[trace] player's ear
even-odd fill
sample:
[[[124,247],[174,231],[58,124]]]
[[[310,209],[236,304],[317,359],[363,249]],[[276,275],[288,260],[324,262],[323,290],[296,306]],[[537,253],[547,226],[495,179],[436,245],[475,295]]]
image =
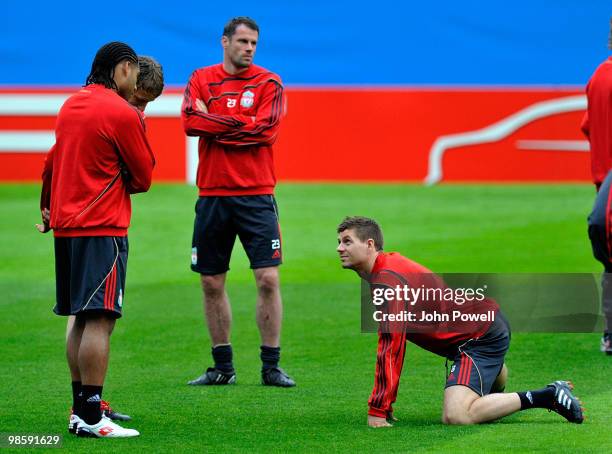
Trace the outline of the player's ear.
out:
[[[224,35],[223,35],[221,39],[221,44],[224,49],[226,49],[228,46],[230,41],[228,37]]]
[[[129,61],[127,60],[123,60],[123,61],[119,63],[119,69],[120,73],[123,77],[127,77],[130,68],[129,65]]]

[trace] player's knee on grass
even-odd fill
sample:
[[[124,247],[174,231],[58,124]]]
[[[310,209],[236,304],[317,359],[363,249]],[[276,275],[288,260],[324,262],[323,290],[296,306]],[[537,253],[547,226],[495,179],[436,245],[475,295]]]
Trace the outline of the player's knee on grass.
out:
[[[201,275],[201,279],[202,289],[206,297],[211,298],[216,298],[222,296],[225,289],[225,281],[226,273],[214,275]]]
[[[466,411],[462,412],[463,411],[453,411],[451,412],[444,412],[442,418],[443,424],[450,425],[469,425],[475,423],[471,419]]]
[[[442,423],[449,425],[462,425],[475,424],[469,412],[471,406],[480,396],[472,390],[465,386],[458,385],[446,388],[444,398],[444,405],[442,419]]]
[[[257,286],[259,291],[263,293],[270,293],[274,292],[278,290],[280,284],[279,279],[278,267],[267,267],[254,270]]]
[[[442,417],[442,423],[446,425],[465,425],[474,424],[469,416],[468,409],[455,407],[450,409],[445,407]]]

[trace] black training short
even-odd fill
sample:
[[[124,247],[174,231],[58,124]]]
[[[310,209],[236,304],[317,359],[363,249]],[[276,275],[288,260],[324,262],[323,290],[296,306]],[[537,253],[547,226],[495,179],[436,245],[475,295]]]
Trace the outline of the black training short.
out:
[[[249,259],[252,269],[281,265],[282,261],[281,236],[276,201],[272,195],[257,195],[253,196],[208,196],[199,198],[195,208],[196,212],[192,244],[191,270],[206,275],[220,274],[228,271],[231,254],[236,236],[239,237]]]
[[[115,318],[121,317],[125,286],[128,251],[128,237],[112,237],[55,237],[56,303],[54,313],[64,316],[98,312],[105,313]]]
[[[506,353],[509,347],[511,335],[509,324],[501,312],[497,311],[495,315],[495,319],[487,331],[482,337],[468,340],[457,347],[454,355],[450,359],[454,361],[447,379],[445,388],[457,385],[467,386],[481,396],[489,394],[493,385],[503,366]]]

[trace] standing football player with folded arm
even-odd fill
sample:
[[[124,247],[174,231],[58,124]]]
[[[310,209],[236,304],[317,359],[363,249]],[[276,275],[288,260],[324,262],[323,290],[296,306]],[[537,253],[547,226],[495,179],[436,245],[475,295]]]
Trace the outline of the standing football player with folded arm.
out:
[[[390,427],[395,420],[393,406],[397,395],[407,340],[423,348],[454,362],[445,385],[442,422],[446,424],[475,424],[495,420],[519,411],[534,408],[545,408],[556,412],[572,423],[583,423],[583,412],[579,400],[571,394],[572,383],[559,380],[541,389],[516,393],[504,393],[507,371],[504,360],[510,341],[510,327],[493,300],[484,299],[477,311],[495,313],[494,319],[476,323],[448,322],[434,330],[414,322],[380,323],[374,388],[368,403],[367,423],[371,427]],[[401,286],[444,288],[444,283],[425,267],[397,253],[383,253],[383,234],[378,224],[372,219],[357,216],[345,218],[337,228],[338,240],[337,249],[343,268],[353,270],[370,284],[371,289],[391,290]],[[403,303],[397,299],[389,301],[389,307],[401,308]],[[436,300],[435,310],[441,310],[444,306]]]
[[[282,308],[278,267],[282,262],[282,248],[277,206],[274,196],[276,180],[273,163],[273,147],[284,112],[283,86],[279,76],[252,63],[259,38],[259,26],[249,17],[237,17],[226,23],[221,41],[223,49],[223,63],[199,69],[193,73],[186,87],[182,109],[183,126],[187,135],[199,137],[199,159],[197,183],[199,189],[192,245],[192,270],[199,273],[204,297],[204,311],[211,340],[214,365],[189,385],[227,385],[236,381],[230,337],[232,315],[225,282],[234,243],[237,235],[249,258],[257,289],[256,318],[261,337],[262,384],[270,386],[291,387],[296,383],[279,367]]]
[[[66,352],[72,380],[73,410],[69,422],[69,431],[83,437],[121,438],[139,436],[138,430],[122,428],[102,413],[101,400],[109,356],[109,343],[116,319],[122,316],[128,249],[127,231],[131,216],[130,195],[149,190],[155,159],[146,137],[142,113],[126,101],[135,93],[139,70],[138,57],[132,48],[122,42],[111,42],[101,47],[96,54],[85,86],[65,102],[57,117],[55,136],[57,141],[48,154],[45,162],[41,200],[43,223],[37,226],[41,233],[53,229],[55,240],[56,299],[54,312],[59,315],[76,317],[67,335]]]

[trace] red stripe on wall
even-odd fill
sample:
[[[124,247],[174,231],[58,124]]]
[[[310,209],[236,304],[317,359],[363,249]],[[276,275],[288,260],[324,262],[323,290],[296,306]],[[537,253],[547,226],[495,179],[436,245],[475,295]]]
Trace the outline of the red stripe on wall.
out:
[[[289,87],[286,91],[288,107],[275,148],[276,173],[280,181],[407,181],[422,182],[428,173],[431,147],[438,138],[452,134],[477,131],[505,120],[537,102],[554,100],[583,94],[579,91],[566,88],[557,90],[535,89],[416,89],[412,88],[372,89],[309,89]],[[521,182],[590,181],[589,154],[582,151],[566,151],[531,148],[519,144],[537,141],[562,141],[585,142],[579,128],[583,110],[554,113],[526,124],[494,142],[466,145],[446,150],[442,159],[443,181],[480,181]],[[174,118],[148,117],[146,121],[148,135],[157,160],[153,181],[186,181],[186,138],[177,112]],[[42,154],[30,155],[1,152],[0,157],[0,181],[39,181],[43,159]],[[53,130],[54,117],[0,116],[0,131],[29,130]]]

